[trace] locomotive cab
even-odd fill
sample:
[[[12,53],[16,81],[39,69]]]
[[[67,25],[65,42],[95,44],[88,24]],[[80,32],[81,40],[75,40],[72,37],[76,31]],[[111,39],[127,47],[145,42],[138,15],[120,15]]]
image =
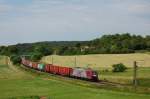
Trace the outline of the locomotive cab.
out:
[[[98,81],[98,73],[95,71],[93,71],[92,80],[94,81]]]

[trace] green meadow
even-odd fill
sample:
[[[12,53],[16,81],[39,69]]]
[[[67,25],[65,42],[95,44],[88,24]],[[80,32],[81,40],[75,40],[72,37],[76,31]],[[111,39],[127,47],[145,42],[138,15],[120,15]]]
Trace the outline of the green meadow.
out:
[[[145,93],[140,93],[124,91],[120,91],[114,90],[110,88],[97,87],[91,84],[86,81],[75,80],[73,79],[60,77],[58,76],[50,75],[46,73],[38,73],[34,71],[31,71],[27,69],[22,69],[22,67],[16,66],[10,65],[12,64],[6,65],[6,63],[5,58],[1,56],[0,59],[0,99],[41,99],[39,98],[48,99],[149,99],[150,97],[150,95]],[[111,74],[111,72],[105,73],[105,71],[102,75],[110,77],[110,75],[114,76],[115,78],[116,74]],[[125,76],[130,75],[130,70],[129,72],[127,71],[129,73],[125,74],[119,74],[119,77],[121,77],[125,78]],[[147,71],[142,70],[147,74],[148,71],[146,70]]]

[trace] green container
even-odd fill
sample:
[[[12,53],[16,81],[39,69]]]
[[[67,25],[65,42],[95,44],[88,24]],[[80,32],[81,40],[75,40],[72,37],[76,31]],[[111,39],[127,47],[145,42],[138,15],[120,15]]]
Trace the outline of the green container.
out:
[[[45,66],[44,64],[38,64],[38,69],[40,70],[44,70]]]

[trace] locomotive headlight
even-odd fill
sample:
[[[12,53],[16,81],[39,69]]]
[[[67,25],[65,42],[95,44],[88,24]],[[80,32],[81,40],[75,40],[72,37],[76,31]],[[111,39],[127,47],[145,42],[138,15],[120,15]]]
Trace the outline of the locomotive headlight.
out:
[[[96,77],[98,75],[92,75]]]

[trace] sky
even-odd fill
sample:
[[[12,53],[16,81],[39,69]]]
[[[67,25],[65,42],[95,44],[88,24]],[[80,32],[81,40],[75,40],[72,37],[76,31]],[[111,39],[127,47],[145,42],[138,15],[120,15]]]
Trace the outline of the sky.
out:
[[[21,43],[25,43],[41,41],[78,41],[91,40],[99,37],[106,34],[124,33],[128,32],[134,34],[146,36],[144,35],[150,35],[150,0],[0,0],[0,45],[7,45]]]

